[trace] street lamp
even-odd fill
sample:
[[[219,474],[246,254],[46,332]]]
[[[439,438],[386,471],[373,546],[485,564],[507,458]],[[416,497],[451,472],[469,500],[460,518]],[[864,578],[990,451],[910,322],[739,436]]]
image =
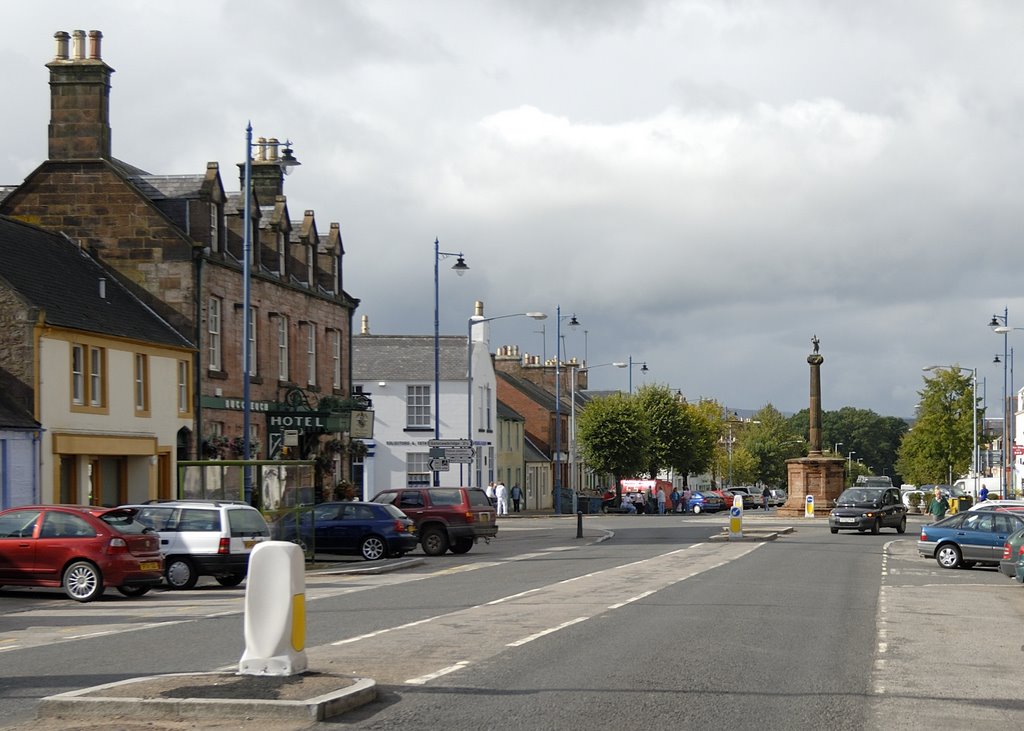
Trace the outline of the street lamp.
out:
[[[556,308],[556,347],[555,370],[555,438],[554,442],[555,462],[554,488],[555,492],[555,513],[561,515],[561,432],[560,413],[561,409],[560,392],[561,331],[561,322],[563,318],[560,313],[560,304]],[[580,325],[574,313],[572,316],[566,316],[570,328],[574,329]]]
[[[536,320],[543,320],[547,318],[547,314],[542,312],[525,312],[489,317],[474,315],[468,319],[467,330],[467,435],[473,454],[470,458],[469,467],[468,486],[472,486],[473,479],[473,456],[475,456],[475,447],[473,440],[472,416],[473,412],[472,401],[473,345],[472,330],[474,325],[501,319],[516,317],[529,317]],[[476,485],[480,487],[480,479]]]
[[[838,454],[838,447],[843,445],[844,443],[840,442],[836,442],[834,445],[833,452],[834,454]]]
[[[994,333],[1003,335],[1004,342],[1003,361],[1004,369],[1002,411],[1003,430],[1002,443],[1002,463],[1000,467],[1000,481],[1001,491],[1004,496],[1008,495],[1007,489],[1008,455],[1012,450],[1011,442],[1015,440],[1012,424],[1013,412],[1008,402],[1008,395],[1012,393],[1013,386],[1011,380],[1009,391],[1007,387],[1007,366],[1011,364],[1011,378],[1012,380],[1012,363],[1009,359],[1008,342],[1008,335],[1011,331],[1024,329],[1019,327],[1009,327],[1008,322],[1008,310],[1005,306],[1003,315],[993,314],[989,326]]]
[[[577,484],[576,443],[576,393],[577,373],[586,372],[595,368],[611,366],[622,368],[628,367],[626,362],[611,362],[588,366],[581,366],[574,364],[570,366],[576,370],[572,373],[571,388],[571,405],[570,428],[569,458],[570,472],[570,489],[576,489],[580,486]]]
[[[641,366],[641,373],[646,374],[649,370],[646,362],[638,362],[634,363],[631,355],[630,354],[628,363],[629,371],[629,392],[631,395],[633,391],[632,380],[632,368],[635,366]]]
[[[978,488],[979,464],[978,435],[977,402],[977,368],[972,368],[972,432],[973,434],[971,467],[972,475],[974,482],[974,498],[977,499]],[[945,369],[958,371],[961,370],[959,366],[950,366],[932,365],[921,369],[927,372]]]
[[[440,363],[439,332],[439,261],[450,256],[456,256],[458,261],[451,268],[460,276],[464,275],[469,269],[465,262],[462,252],[443,252],[439,250],[439,240],[435,237],[434,248],[434,375],[434,440],[440,440],[439,412]],[[433,471],[433,486],[437,487],[440,483],[440,477],[439,472]]]
[[[252,176],[252,151],[253,147],[251,122],[247,122],[246,137],[242,196],[244,196],[243,209],[243,307],[242,350],[243,412],[243,460],[247,462],[251,459],[251,406],[250,379],[253,369],[250,341],[252,332],[255,326],[251,316],[251,286],[252,246],[251,218]],[[286,141],[278,164],[285,174],[289,174],[293,168],[301,164],[293,155],[290,141]],[[250,465],[244,466],[244,498],[246,502],[252,503],[252,477]],[[277,141],[266,142],[261,137],[258,143],[262,151],[270,144],[275,152]]]

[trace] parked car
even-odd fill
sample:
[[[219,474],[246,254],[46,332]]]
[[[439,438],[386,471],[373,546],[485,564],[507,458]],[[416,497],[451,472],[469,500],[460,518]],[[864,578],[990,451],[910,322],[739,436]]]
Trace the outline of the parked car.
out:
[[[744,487],[733,487],[725,489],[730,496],[740,495],[741,497],[744,510],[752,510],[761,507],[762,503],[762,499],[759,493],[755,495],[754,488]],[[726,507],[731,507],[732,503],[731,498]]]
[[[1009,535],[1006,540],[1003,547],[1003,552],[1000,560],[999,567],[1001,573],[1011,578],[1015,577],[1018,563],[1024,558],[1024,528]]]
[[[158,532],[161,550],[164,556],[164,572],[167,583],[172,589],[184,590],[193,588],[200,576],[213,576],[221,586],[231,587],[240,584],[247,575],[249,557],[253,547],[260,542],[270,540],[270,530],[261,513],[246,503],[238,501],[194,500],[169,500],[130,506],[138,511],[138,520]]]
[[[306,550],[328,553],[361,555],[365,560],[375,560],[388,557],[399,557],[416,548],[419,542],[414,521],[393,505],[368,502],[322,502],[311,509],[287,514],[278,524],[277,539],[298,543]]]
[[[1024,510],[1024,500],[988,500],[975,503],[968,509],[972,511],[983,510],[991,510],[999,508],[1003,508],[1013,510]]]
[[[497,535],[496,511],[481,488],[457,487],[451,488],[435,487],[431,488],[397,488],[383,491],[372,498],[372,502],[393,505],[414,521],[420,537],[420,543],[425,553],[432,556],[442,555],[449,550],[457,554],[467,553],[479,539],[483,539],[488,542]]]
[[[927,558],[934,558],[942,568],[969,568],[975,564],[997,566],[1001,560],[1004,546],[1009,535],[1024,527],[1024,514],[992,511],[963,511],[931,524],[923,525],[917,546],[919,554]]]
[[[899,490],[891,487],[855,487],[844,490],[835,501],[835,505],[830,511],[828,520],[831,533],[836,534],[840,530],[852,529],[862,532],[869,530],[874,534],[878,534],[883,527],[891,527],[901,534],[905,532],[907,509],[900,497]]]
[[[695,514],[699,514],[703,512],[715,512],[723,510],[727,507],[724,499],[713,490],[703,490],[696,491],[692,491],[688,507],[691,512]]]
[[[780,507],[784,505],[788,498],[788,494],[786,490],[779,488],[773,488],[770,490],[771,495],[769,502],[770,506],[776,507]]]
[[[161,582],[163,566],[158,535],[136,520],[135,511],[74,505],[33,505],[8,509],[0,512],[0,585],[62,587],[68,597],[84,603],[99,598],[108,586],[115,587],[123,596],[139,597]]]

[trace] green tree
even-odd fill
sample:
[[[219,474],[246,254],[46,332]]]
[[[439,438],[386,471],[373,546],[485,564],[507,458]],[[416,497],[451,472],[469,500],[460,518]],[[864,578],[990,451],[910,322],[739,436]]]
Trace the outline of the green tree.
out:
[[[665,385],[644,385],[637,392],[635,398],[643,412],[651,434],[651,440],[647,455],[646,470],[651,478],[655,478],[664,470],[673,469],[682,474],[687,474],[693,461],[697,437],[696,430],[698,425],[691,411],[686,408],[684,401]]]
[[[754,474],[747,482],[771,485],[781,485],[786,483],[787,477],[786,460],[803,454],[803,440],[792,428],[789,420],[770,403],[757,411],[749,422],[744,422],[737,435],[737,443],[756,460]],[[734,474],[735,472],[735,447],[734,449]]]
[[[900,482],[896,465],[897,450],[908,427],[907,421],[898,417],[882,417],[873,411],[846,406],[836,411],[824,411],[822,415],[822,452],[831,452],[838,445],[837,455],[848,457],[852,451],[856,457],[871,465],[876,473],[892,476],[896,485]],[[808,410],[804,409],[790,418],[789,423],[793,431],[806,438],[809,430]]]
[[[577,426],[577,440],[584,463],[595,472],[614,475],[617,498],[621,498],[621,479],[637,475],[644,471],[650,463],[649,452],[651,444],[651,434],[645,413],[636,399],[621,394],[591,399],[579,415]]]
[[[690,416],[693,427],[693,440],[690,446],[688,468],[680,471],[684,477],[685,485],[689,474],[700,474],[708,471],[715,472],[715,464],[716,448],[724,432],[722,417],[723,409],[716,401],[709,399],[702,399],[696,403],[686,403],[685,407]]]
[[[919,393],[918,417],[913,426],[904,436],[898,451],[897,470],[907,480],[916,484],[947,483],[970,469],[972,460],[974,420],[977,416],[973,395],[971,373],[955,367],[935,371],[933,376],[924,376],[924,387]]]

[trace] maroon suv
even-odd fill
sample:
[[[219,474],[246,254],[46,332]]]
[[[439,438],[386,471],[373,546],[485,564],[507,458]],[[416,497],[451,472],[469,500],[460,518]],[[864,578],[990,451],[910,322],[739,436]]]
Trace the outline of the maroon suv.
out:
[[[468,487],[435,487],[431,488],[397,488],[384,491],[373,497],[372,502],[390,504],[398,508],[416,523],[422,547],[426,555],[439,556],[450,550],[458,555],[469,551],[477,540],[482,538],[489,542],[497,534],[496,511],[482,489]]]

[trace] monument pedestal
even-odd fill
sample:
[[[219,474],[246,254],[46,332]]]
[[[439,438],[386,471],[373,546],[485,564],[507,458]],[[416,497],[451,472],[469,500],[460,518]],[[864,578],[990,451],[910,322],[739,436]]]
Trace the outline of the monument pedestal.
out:
[[[834,501],[844,489],[846,460],[841,457],[823,456],[819,454],[795,459],[787,460],[788,482],[788,498],[785,504],[778,509],[777,514],[782,516],[801,517],[805,515],[807,494],[813,495],[815,516],[826,516],[833,505]]]

